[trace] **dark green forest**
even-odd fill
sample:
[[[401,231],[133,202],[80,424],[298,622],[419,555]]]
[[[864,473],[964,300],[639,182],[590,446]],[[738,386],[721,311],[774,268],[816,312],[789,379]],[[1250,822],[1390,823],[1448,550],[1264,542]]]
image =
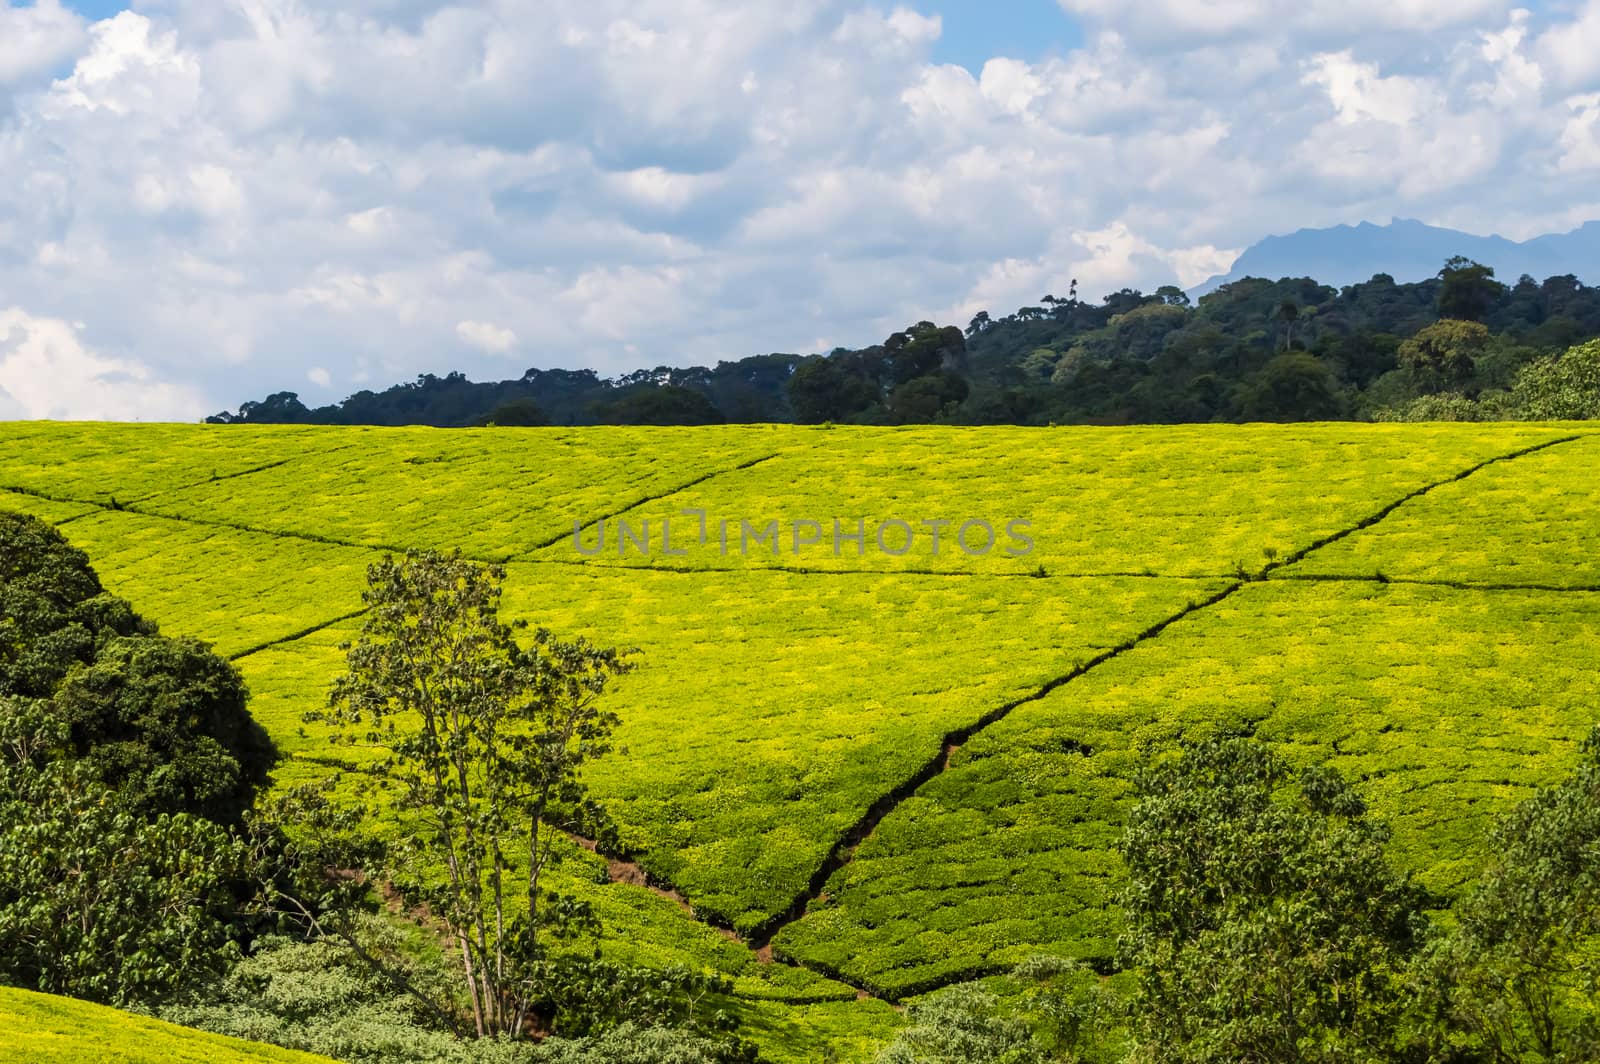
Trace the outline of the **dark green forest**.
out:
[[[309,409],[293,392],[280,392],[206,419],[211,422],[370,425],[686,425],[719,423],[964,424],[1126,424],[1385,419],[1472,420],[1522,416],[1512,396],[1524,368],[1600,334],[1600,291],[1569,275],[1502,283],[1490,268],[1457,256],[1426,282],[1399,284],[1386,274],[1338,290],[1309,278],[1240,279],[1194,301],[1172,285],[1150,294],[1125,288],[1095,303],[1079,299],[1075,280],[1064,298],[1050,294],[1001,318],[982,311],[964,326],[918,322],[872,346],[817,355],[773,353],[707,366],[645,368],[616,378],[601,378],[594,370],[532,369],[513,381],[474,382],[458,371],[352,395],[338,404]]]

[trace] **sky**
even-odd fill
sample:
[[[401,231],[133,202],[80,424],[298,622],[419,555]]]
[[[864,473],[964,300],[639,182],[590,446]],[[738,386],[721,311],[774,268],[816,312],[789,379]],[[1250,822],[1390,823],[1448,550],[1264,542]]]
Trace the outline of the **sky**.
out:
[[[901,4],[834,0],[140,0],[0,1],[0,418],[191,420],[284,389],[315,405],[433,372],[501,380],[534,367],[591,367],[602,373],[870,344],[919,319],[964,325],[979,309],[1002,315],[1078,281],[1081,294],[1199,283],[1266,234],[1399,217],[1519,239],[1600,219],[1600,0],[1555,0],[1532,7],[1499,0],[907,0]]]

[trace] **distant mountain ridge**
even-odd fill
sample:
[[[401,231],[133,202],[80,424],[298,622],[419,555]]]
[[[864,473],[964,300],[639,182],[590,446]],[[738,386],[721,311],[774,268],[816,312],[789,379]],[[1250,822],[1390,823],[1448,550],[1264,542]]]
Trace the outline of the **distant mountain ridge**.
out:
[[[1539,279],[1570,273],[1589,283],[1600,277],[1600,221],[1591,221],[1568,233],[1549,234],[1518,242],[1498,236],[1481,236],[1429,225],[1415,220],[1397,218],[1382,226],[1368,222],[1267,237],[1244,251],[1226,273],[1212,277],[1188,292],[1195,298],[1229,282],[1248,276],[1275,280],[1285,277],[1311,277],[1337,287],[1368,281],[1376,273],[1390,274],[1399,283],[1422,281],[1437,274],[1445,259],[1459,254],[1495,269],[1497,279],[1512,285],[1524,273]]]

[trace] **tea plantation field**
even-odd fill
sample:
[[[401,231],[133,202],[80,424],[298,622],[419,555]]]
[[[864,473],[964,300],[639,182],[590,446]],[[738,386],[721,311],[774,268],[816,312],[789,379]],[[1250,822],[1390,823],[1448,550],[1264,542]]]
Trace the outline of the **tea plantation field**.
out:
[[[334,1064],[329,1058],[206,1033],[70,998],[0,987],[0,1046],[6,1060],[40,1064]]]
[[[617,750],[592,768],[591,784],[620,826],[626,856],[678,897],[612,880],[606,859],[576,848],[564,875],[601,910],[609,953],[647,963],[690,962],[730,974],[751,1033],[775,1060],[859,1059],[892,1030],[903,998],[1055,950],[1109,967],[1119,926],[1117,842],[1139,744],[1228,723],[1247,725],[1298,761],[1327,762],[1346,774],[1394,828],[1393,856],[1446,898],[1473,880],[1491,819],[1569,767],[1600,701],[1600,438],[1589,425],[1324,425],[1098,429],[796,428],[438,430],[0,423],[0,506],[42,516],[88,553],[107,586],[171,633],[210,640],[245,673],[255,713],[283,752],[279,785],[360,768],[361,755],[301,721],[343,666],[338,644],[359,629],[364,568],[386,551],[433,546],[507,564],[506,612],[565,633],[638,648],[641,667],[616,685]]]

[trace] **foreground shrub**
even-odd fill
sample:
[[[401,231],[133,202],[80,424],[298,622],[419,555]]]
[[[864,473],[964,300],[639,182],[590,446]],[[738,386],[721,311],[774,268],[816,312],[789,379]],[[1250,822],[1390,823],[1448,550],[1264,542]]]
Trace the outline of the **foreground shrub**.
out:
[[[330,941],[306,943],[279,936],[265,938],[217,985],[160,1011],[161,1018],[218,1033],[331,1056],[355,1064],[742,1064],[755,1059],[753,1049],[733,1036],[627,1021],[581,1039],[549,1038],[541,1042],[495,1038],[464,1038],[444,1028],[395,977],[435,998],[460,998],[459,975],[438,950],[404,943],[394,926],[378,916],[358,917],[352,929],[366,956],[382,960],[382,972],[342,944]]]
[[[970,982],[937,993],[907,1008],[908,1024],[878,1057],[878,1064],[1032,1064],[1048,1059],[1025,1021],[1005,1013],[997,996]]]
[[[1129,925],[1122,944],[1126,960],[1140,969],[1134,1008],[1135,1059],[1152,1062],[1348,1062],[1392,1059],[1405,1003],[1404,966],[1422,942],[1424,895],[1390,867],[1383,853],[1388,834],[1337,774],[1317,767],[1295,773],[1264,745],[1239,737],[1186,743],[1178,756],[1146,757],[1135,774],[1137,796],[1121,846],[1130,879],[1121,899]]]
[[[222,827],[184,813],[147,818],[100,784],[87,766],[60,761],[38,768],[24,760],[0,765],[0,980],[22,987],[115,1005],[162,1000],[189,986],[206,984],[223,972],[236,955],[230,931],[235,901],[231,888],[243,859],[242,850]],[[18,733],[0,724],[9,744]]]
[[[1452,1041],[1489,1060],[1544,1064],[1600,1060],[1600,727],[1585,741],[1583,761],[1565,781],[1542,791],[1499,822],[1490,838],[1495,860],[1477,889],[1458,907],[1459,927],[1433,953],[1423,975],[1424,991],[1435,1012],[1452,1028]]]
[[[1082,1064],[1123,1060],[1125,1003],[1094,971],[1074,960],[1040,954],[1021,963],[1007,975],[982,982],[961,984],[930,996],[908,1008],[909,1023],[878,1058],[879,1064],[908,1064],[912,1062],[997,1062],[1001,1064]]]

